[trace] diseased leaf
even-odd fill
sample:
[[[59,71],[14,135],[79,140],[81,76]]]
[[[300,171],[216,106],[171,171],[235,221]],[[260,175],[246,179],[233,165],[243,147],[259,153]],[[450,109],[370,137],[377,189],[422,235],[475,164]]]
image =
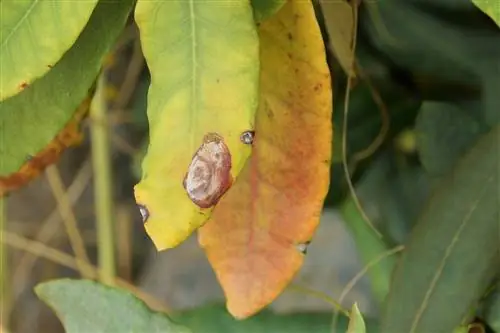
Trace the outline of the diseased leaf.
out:
[[[273,15],[285,4],[287,0],[252,0],[251,2],[254,13],[255,21],[257,22],[261,22],[267,19]]]
[[[189,333],[189,329],[173,323],[165,314],[152,311],[140,300],[126,290],[110,287],[88,280],[59,279],[41,283],[35,287],[35,292],[47,305],[51,307],[63,324],[66,333],[112,333],[116,332],[151,333],[155,332],[162,333]]]
[[[27,160],[20,170],[7,176],[0,176],[0,197],[11,191],[18,189],[37,177],[48,165],[55,163],[66,148],[79,144],[83,138],[83,134],[80,129],[81,122],[88,112],[91,98],[87,98],[78,108],[73,117],[60,133],[41,151],[34,156],[27,156]]]
[[[396,268],[387,304],[382,317],[381,332],[407,332],[411,333],[450,332],[461,324],[471,307],[480,297],[497,270],[498,262],[497,248],[498,244],[499,189],[500,163],[498,156],[498,145],[500,141],[500,128],[498,126],[478,141],[457,164],[453,170],[442,181],[436,191],[430,198],[425,209],[413,231],[404,253]]]
[[[209,218],[213,206],[238,175],[251,151],[251,145],[245,144],[240,138],[244,132],[254,130],[255,113],[258,103],[258,38],[250,4],[247,0],[221,1],[156,1],[138,0],[135,15],[139,28],[144,54],[151,73],[151,84],[148,96],[148,114],[150,137],[148,149],[142,164],[142,178],[135,188],[135,197],[138,204],[147,209],[149,216],[144,227],[159,251],[177,246]],[[214,172],[207,169],[210,164],[214,167]]]
[[[478,137],[488,131],[488,127],[484,123],[477,115],[478,103],[464,104],[456,104],[437,102],[424,102],[417,118],[415,128],[417,139],[417,143],[420,159],[426,170],[431,176],[438,177],[445,175],[453,166],[458,159],[474,144]]]
[[[18,171],[25,163],[28,156],[34,156],[40,153],[70,121],[78,107],[87,96],[101,66],[103,59],[121,31],[132,7],[134,0],[127,0],[119,2],[99,2],[92,15],[87,25],[75,44],[54,67],[49,73],[36,81],[21,93],[0,102],[0,177],[6,177]]]
[[[472,0],[472,1],[477,7],[491,18],[500,28],[500,2],[497,0]]]
[[[98,1],[94,0],[82,1],[44,1],[34,0],[14,1],[2,1],[0,15],[0,66],[1,70],[0,91],[0,101],[16,94],[23,90],[35,80],[47,73],[50,69],[74,43],[88,21]]]
[[[354,64],[354,55],[353,40],[355,28],[354,23],[354,13],[352,5],[345,0],[338,0],[334,1],[328,0],[319,0],[325,17],[325,22],[331,47],[335,54],[337,60],[345,72],[348,76],[355,77]]]
[[[260,105],[257,114],[252,154],[235,184],[214,209],[211,219],[199,232],[199,240],[226,294],[228,311],[237,318],[244,318],[252,315],[271,302],[286,286],[300,267],[304,258],[303,250],[312,237],[318,224],[324,198],[328,189],[332,133],[331,123],[332,99],[329,70],[326,63],[324,46],[311,1],[293,0],[288,2],[276,15],[261,24],[259,28],[261,60]]]
[[[352,307],[352,309],[350,313],[350,318],[347,330],[347,333],[366,333],[366,327],[361,313],[356,303],[354,303]]]

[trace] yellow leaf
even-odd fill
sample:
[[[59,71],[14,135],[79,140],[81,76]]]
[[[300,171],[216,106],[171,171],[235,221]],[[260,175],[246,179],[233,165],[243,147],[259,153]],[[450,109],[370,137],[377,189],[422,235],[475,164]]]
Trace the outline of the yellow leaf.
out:
[[[275,14],[261,24],[259,28],[261,65],[260,104],[257,114],[252,154],[235,184],[215,207],[211,220],[199,230],[199,242],[204,249],[227,298],[227,306],[230,313],[237,318],[244,318],[252,315],[274,300],[284,289],[303,263],[305,249],[317,226],[325,197],[328,190],[331,153],[332,131],[331,119],[332,107],[331,79],[326,60],[324,45],[311,1],[294,0],[288,2]]]
[[[218,1],[203,0],[163,1],[138,0],[135,12],[135,18],[139,28],[142,47],[151,75],[151,84],[148,96],[148,116],[150,135],[149,145],[142,166],[142,178],[135,188],[135,197],[146,220],[145,228],[158,250],[175,247],[206,221],[215,203],[237,176],[251,152],[251,147],[241,141],[240,137],[244,132],[253,130],[255,113],[258,102],[258,37],[250,3],[246,0]],[[185,187],[191,192],[189,197]],[[211,167],[216,169],[212,174]]]

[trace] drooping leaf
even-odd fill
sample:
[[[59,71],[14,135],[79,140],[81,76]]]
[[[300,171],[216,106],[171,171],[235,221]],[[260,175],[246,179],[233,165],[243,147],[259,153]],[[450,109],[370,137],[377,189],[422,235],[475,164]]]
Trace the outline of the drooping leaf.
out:
[[[477,110],[480,106],[476,103],[464,104],[456,104],[436,102],[424,102],[417,117],[415,128],[420,159],[426,170],[432,177],[439,177],[448,173],[455,163],[475,142],[483,133],[487,132],[488,128],[478,116]]]
[[[266,309],[252,317],[244,320],[238,320],[229,315],[223,306],[218,305],[210,305],[192,310],[184,311],[180,313],[170,315],[174,320],[189,328],[196,333],[307,333],[311,332],[318,333],[331,333],[331,326],[332,316],[331,312],[296,312],[284,314],[278,314]],[[344,316],[340,316],[339,320],[336,327],[336,332],[347,332],[348,319]],[[367,318],[366,323],[369,333],[375,333],[379,332],[377,324],[374,320]]]
[[[210,214],[213,206],[238,175],[250,153],[251,146],[243,143],[239,136],[254,129],[255,112],[258,104],[258,38],[250,4],[247,0],[223,1],[155,1],[139,0],[136,7],[135,16],[138,25],[145,58],[151,73],[151,84],[148,96],[148,114],[150,137],[148,149],[142,165],[142,178],[135,188],[136,201],[148,211],[149,217],[144,227],[158,250],[175,247],[206,221]],[[217,163],[213,174],[206,166]],[[203,170],[202,181],[196,174]],[[215,154],[214,149],[219,149],[220,153]]]
[[[350,313],[350,318],[347,330],[347,333],[366,333],[366,328],[364,320],[360,311],[356,303],[354,303],[352,307],[352,309]]]
[[[27,156],[27,160],[20,170],[7,176],[0,176],[0,197],[11,191],[18,189],[37,177],[47,166],[56,162],[59,158],[62,152],[67,148],[78,144],[82,141],[83,137],[80,127],[82,119],[87,115],[90,103],[90,98],[87,98],[78,108],[70,121],[63,129],[50,143],[34,156]]]
[[[140,300],[126,290],[106,286],[92,281],[85,280],[60,279],[38,284],[35,288],[36,294],[55,312],[62,323],[67,333],[98,333],[129,332],[140,333],[151,332],[174,333],[190,333],[189,329],[174,323],[164,314],[152,311]]]
[[[500,27],[500,2],[497,0],[472,0],[473,3],[480,9],[485,13]]]
[[[5,177],[17,172],[25,163],[28,156],[34,156],[41,152],[68,123],[74,115],[76,109],[88,95],[91,87],[99,71],[103,59],[121,31],[132,7],[134,0],[127,0],[119,2],[99,2],[92,15],[87,25],[75,44],[51,70],[44,76],[36,81],[22,92],[1,102],[0,109],[0,176]]]
[[[255,21],[257,22],[261,22],[267,19],[273,15],[285,4],[287,0],[252,0],[251,2],[254,13]]]
[[[478,141],[456,165],[454,169],[445,177],[430,198],[425,209],[413,231],[404,253],[396,268],[386,308],[383,311],[381,332],[450,332],[461,324],[471,307],[480,297],[498,268],[497,248],[498,244],[498,219],[499,213],[498,196],[499,172],[498,145],[500,138],[500,127],[497,126]]]
[[[328,33],[329,41],[338,61],[347,75],[353,77],[355,76],[354,66],[354,55],[353,40],[355,28],[354,23],[354,13],[352,5],[348,2],[344,0],[333,1],[325,0],[319,0],[325,17],[325,22]]]
[[[199,241],[204,249],[225,293],[229,312],[237,318],[245,318],[255,313],[268,304],[283,290],[300,267],[304,258],[303,249],[311,239],[318,224],[324,198],[328,189],[332,131],[331,125],[332,99],[329,70],[326,63],[324,46],[311,2],[299,0],[289,1],[277,14],[260,25],[261,89],[260,105],[257,114],[252,154],[235,184],[215,208],[211,220],[199,231]]]
[[[0,33],[0,67],[2,71],[0,78],[0,101],[16,94],[23,90],[35,80],[47,73],[50,69],[74,43],[89,19],[98,0],[80,1],[48,1],[26,0],[24,1],[3,1],[1,6]]]

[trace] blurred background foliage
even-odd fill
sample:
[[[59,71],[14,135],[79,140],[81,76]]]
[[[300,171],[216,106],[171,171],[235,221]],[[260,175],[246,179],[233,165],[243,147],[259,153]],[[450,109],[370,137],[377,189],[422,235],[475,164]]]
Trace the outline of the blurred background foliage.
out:
[[[331,186],[325,202],[325,215],[321,228],[330,228],[326,241],[314,238],[308,255],[317,257],[304,267],[298,279],[337,300],[345,284],[362,268],[397,246],[406,244],[417,220],[443,177],[451,173],[459,159],[487,132],[499,124],[500,116],[500,28],[468,0],[382,0],[361,2],[356,57],[359,71],[350,95],[347,134],[348,163],[357,195],[368,216],[385,238],[380,238],[367,226],[350,195],[342,165],[341,147],[344,99],[347,79],[334,54],[328,30],[329,17],[319,1],[315,5],[327,47],[334,88],[334,156],[331,168]],[[130,20],[105,67],[108,85],[105,90],[110,116],[113,201],[115,205],[117,273],[120,278],[160,301],[165,306],[184,310],[174,317],[197,332],[328,332],[331,324],[331,305],[321,300],[301,307],[302,298],[316,298],[312,292],[278,300],[269,310],[241,323],[232,320],[222,307],[220,290],[206,261],[192,239],[168,254],[156,253],[146,236],[134,200],[132,189],[140,176],[140,164],[147,142],[147,93],[150,77],[142,55],[135,24]],[[10,332],[60,332],[62,328],[56,318],[33,294],[33,286],[41,281],[57,277],[79,277],[75,270],[41,258],[50,256],[48,247],[71,253],[71,248],[61,227],[63,219],[55,204],[59,200],[62,185],[92,262],[96,261],[97,248],[94,223],[93,174],[89,162],[92,143],[90,135],[85,135],[84,141],[79,147],[67,149],[56,166],[49,167],[43,176],[11,195],[6,201],[7,220],[5,238],[8,246],[9,264],[4,272],[8,286],[4,299]],[[362,279],[353,296],[344,300],[343,305],[348,309],[353,300],[359,301],[362,311],[368,314],[367,324],[369,332],[376,332],[380,310],[389,291],[392,270],[400,254],[392,254],[372,267]],[[500,302],[496,288],[474,312],[477,321],[489,323],[488,332],[500,332]],[[480,243],[467,255],[480,256],[495,249],[482,247]],[[339,332],[345,332],[346,318],[340,317]],[[87,134],[92,124],[87,118],[82,127]],[[303,312],[299,314],[275,314],[275,312]],[[434,316],[446,316],[447,310]],[[466,289],[468,285],[457,286]]]

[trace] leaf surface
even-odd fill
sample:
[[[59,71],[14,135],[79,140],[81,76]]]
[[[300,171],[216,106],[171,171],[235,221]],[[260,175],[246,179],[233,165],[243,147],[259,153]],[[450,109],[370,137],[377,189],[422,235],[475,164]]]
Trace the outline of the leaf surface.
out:
[[[127,291],[116,288],[112,288],[92,281],[86,280],[59,279],[39,284],[34,288],[37,296],[53,309],[62,323],[67,333],[101,333],[124,332],[143,333],[147,332],[170,333],[189,333],[189,329],[173,323],[165,314],[152,311],[140,300]]]
[[[23,90],[35,80],[47,73],[50,69],[74,43],[88,21],[97,3],[97,0],[81,1],[55,1],[26,0],[22,1],[3,1],[0,13],[0,67],[2,71],[0,78],[0,101],[14,95]]]
[[[275,299],[286,286],[303,263],[304,255],[301,251],[311,239],[318,224],[324,198],[328,189],[332,133],[331,121],[332,109],[332,96],[329,70],[326,63],[324,46],[311,1],[294,0],[289,2],[276,14],[259,26],[261,60],[260,105],[257,113],[255,135],[252,154],[235,184],[214,209],[211,219],[199,232],[199,240],[226,294],[228,311],[237,318],[245,318],[255,313]]]
[[[486,14],[500,27],[500,2],[497,0],[472,0],[473,3],[481,10]]]
[[[260,22],[270,17],[276,13],[286,2],[286,0],[252,0],[251,2],[254,13],[255,21]]]
[[[432,176],[437,177],[443,176],[450,171],[455,163],[475,142],[481,135],[488,131],[488,127],[481,118],[477,116],[476,110],[480,108],[479,103],[461,104],[456,104],[440,102],[432,102],[428,101],[423,103],[417,118],[415,126],[419,156],[422,163],[427,172]]]
[[[482,295],[495,273],[498,266],[498,242],[499,190],[500,162],[498,158],[500,135],[500,127],[497,126],[478,141],[456,165],[452,172],[442,179],[436,191],[430,198],[424,211],[414,229],[407,246],[396,268],[387,304],[382,315],[381,331],[390,333],[395,332],[423,333],[432,332],[450,332],[459,325],[470,309]]]
[[[351,4],[344,0],[334,1],[324,0],[320,2],[325,18],[325,22],[330,44],[335,54],[337,60],[347,75],[353,77],[355,76],[354,66],[354,58],[353,39],[355,30],[354,21],[354,12]]]
[[[203,208],[189,198],[184,185],[184,181],[195,155],[209,133],[217,133],[226,147],[222,154],[226,159],[224,173],[224,189],[238,176],[251,151],[251,146],[243,143],[239,138],[243,133],[254,129],[255,112],[258,104],[258,37],[250,3],[246,0],[222,1],[156,1],[138,0],[134,16],[139,27],[142,46],[151,75],[151,84],[148,95],[149,146],[142,164],[142,178],[135,188],[136,202],[147,209],[149,217],[145,223],[146,230],[158,250],[175,247],[206,221],[210,215],[214,202]],[[207,177],[207,184],[216,184],[216,180]],[[230,177],[226,176],[228,161],[230,159]],[[211,162],[214,154],[203,158]],[[207,163],[203,162],[203,170],[208,171]]]
[[[366,328],[364,320],[360,311],[356,303],[354,303],[352,307],[352,309],[350,313],[350,318],[347,330],[347,333],[366,333]]]
[[[102,61],[121,31],[130,12],[133,0],[126,0],[119,3],[100,2],[94,11],[87,25],[75,44],[54,67],[48,74],[37,80],[21,93],[0,102],[0,177],[6,177],[18,171],[25,163],[28,156],[34,156],[43,150],[70,121],[78,107],[88,95],[92,85],[101,67]]]
[[[90,98],[87,98],[78,108],[71,120],[63,129],[50,143],[34,156],[30,156],[20,170],[7,176],[0,176],[0,197],[11,191],[15,190],[25,185],[34,179],[49,165],[55,163],[66,148],[79,144],[83,138],[83,134],[80,127],[82,119],[87,115],[90,103]]]

